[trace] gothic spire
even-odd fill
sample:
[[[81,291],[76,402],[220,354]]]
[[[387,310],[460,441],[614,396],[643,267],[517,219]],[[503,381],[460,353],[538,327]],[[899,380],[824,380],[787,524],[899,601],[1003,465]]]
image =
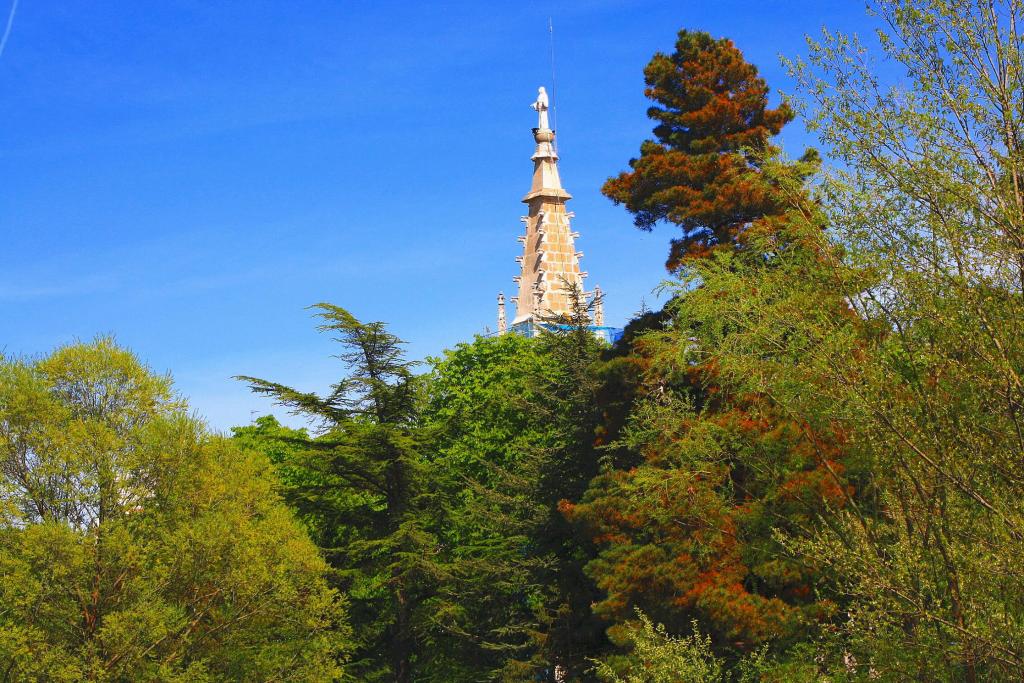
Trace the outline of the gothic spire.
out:
[[[574,238],[579,235],[571,231],[570,220],[575,214],[566,211],[564,203],[572,197],[562,186],[557,165],[558,157],[554,144],[555,131],[550,128],[548,115],[549,101],[545,88],[539,87],[537,101],[529,105],[538,113],[538,126],[532,130],[536,147],[533,155],[534,169],[531,188],[522,201],[529,206],[528,215],[523,217],[526,228],[525,235],[519,239],[523,244],[523,255],[517,259],[521,267],[521,273],[515,280],[519,286],[519,295],[516,299],[516,315],[513,325],[529,321],[536,322],[549,316],[568,316],[571,312],[571,302],[567,289],[575,285],[582,293],[585,273],[581,272],[579,261],[583,254],[575,251]]]

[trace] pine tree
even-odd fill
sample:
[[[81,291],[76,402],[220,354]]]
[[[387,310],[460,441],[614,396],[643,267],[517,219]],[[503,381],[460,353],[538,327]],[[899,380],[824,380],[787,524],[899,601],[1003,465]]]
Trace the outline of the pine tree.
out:
[[[833,606],[812,593],[813,570],[786,554],[773,535],[773,528],[804,525],[825,509],[843,504],[846,488],[837,433],[815,434],[779,411],[765,395],[724,391],[719,381],[714,348],[699,348],[689,322],[678,315],[688,291],[700,284],[693,267],[703,262],[726,263],[752,240],[774,240],[778,249],[802,249],[784,231],[794,212],[814,213],[804,180],[818,167],[813,151],[796,163],[779,163],[768,139],[794,116],[787,106],[767,109],[768,86],[730,41],[682,30],[673,55],[657,54],[646,69],[649,96],[659,104],[648,112],[659,123],[631,169],[606,183],[604,192],[629,209],[642,229],[666,219],[683,227],[683,237],[674,241],[668,265],[683,277],[677,293],[651,331],[623,343],[636,371],[626,376],[636,399],[623,431],[611,424],[608,431],[620,446],[583,496],[565,503],[564,512],[598,548],[586,571],[605,593],[594,609],[612,624],[611,635],[617,637],[638,606],[676,633],[687,633],[694,618],[722,651],[743,652],[771,640],[781,647],[806,633],[807,627],[828,616]]]
[[[603,346],[590,329],[595,301],[570,282],[566,285],[570,303],[569,315],[549,320],[541,340],[557,371],[538,388],[541,398],[538,406],[555,439],[540,471],[538,500],[546,509],[546,516],[539,528],[535,542],[542,551],[550,552],[554,560],[549,579],[554,587],[556,599],[550,606],[550,616],[541,651],[548,661],[547,680],[589,680],[593,658],[607,647],[604,625],[591,608],[602,594],[583,569],[594,554],[589,538],[579,533],[562,513],[565,502],[579,500],[599,471],[602,415],[599,397],[603,382],[596,371]]]
[[[639,158],[630,160],[631,170],[609,179],[602,188],[604,194],[630,211],[638,228],[650,231],[659,222],[666,221],[680,226],[684,236],[672,240],[667,269],[676,270],[686,258],[705,256],[715,248],[741,240],[752,222],[784,212],[785,204],[770,183],[759,172],[759,158],[769,146],[769,141],[795,116],[786,103],[774,109],[768,107],[769,88],[755,69],[729,39],[714,39],[707,33],[681,30],[672,55],[657,53],[645,68],[646,92],[655,105],[648,109],[648,116],[655,121],[654,139],[642,142]],[[818,156],[810,149],[803,160],[813,162]]]
[[[318,435],[306,440],[296,461],[288,463],[293,498],[301,501],[298,509],[314,525],[314,533],[352,602],[353,626],[359,644],[351,668],[362,681],[414,681],[417,659],[425,656],[419,648],[430,616],[422,613],[424,602],[447,575],[434,531],[444,510],[431,479],[432,471],[428,456],[429,438],[418,425],[419,383],[402,351],[402,342],[380,322],[362,323],[341,307],[318,303],[319,330],[334,334],[344,350],[339,356],[349,372],[323,397],[257,378],[241,377],[255,392],[267,395],[318,424]]]

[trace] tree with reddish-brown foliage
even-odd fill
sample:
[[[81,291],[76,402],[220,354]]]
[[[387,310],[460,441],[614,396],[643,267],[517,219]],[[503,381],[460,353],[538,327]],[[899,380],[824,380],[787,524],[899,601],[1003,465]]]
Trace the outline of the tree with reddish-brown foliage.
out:
[[[716,384],[714,365],[679,365],[672,360],[679,347],[671,332],[641,339],[631,350],[635,365],[646,368],[633,391],[639,397],[621,440],[636,453],[610,462],[579,501],[563,501],[561,511],[597,549],[586,571],[605,595],[593,610],[610,624],[612,640],[638,608],[676,634],[688,633],[695,618],[702,632],[711,635],[719,652],[746,652],[769,642],[784,644],[798,640],[833,613],[835,605],[816,591],[817,570],[785,552],[775,536],[777,531],[797,533],[831,509],[842,508],[852,491],[845,477],[841,435],[837,430],[824,437],[782,415],[764,396],[730,396]]]
[[[681,30],[672,55],[657,53],[645,68],[646,96],[656,103],[647,112],[657,124],[653,131],[655,139],[642,142],[639,158],[630,160],[631,169],[607,180],[602,189],[604,194],[630,211],[638,228],[650,231],[660,220],[676,224],[683,230],[683,236],[672,240],[667,269],[676,270],[686,258],[705,256],[713,249],[737,241],[752,222],[786,211],[775,187],[760,174],[759,161],[770,141],[795,115],[785,102],[775,109],[768,108],[769,87],[730,39],[714,39],[707,33]],[[810,149],[804,157],[808,161],[817,160],[817,154]]]
[[[654,330],[629,340],[617,363],[630,359],[632,405],[611,431],[619,437],[604,467],[581,499],[562,502],[562,512],[594,546],[595,554],[586,571],[605,595],[593,609],[609,623],[613,641],[639,608],[676,635],[689,632],[694,621],[719,652],[746,653],[770,642],[782,647],[801,639],[835,612],[835,604],[821,595],[818,569],[785,552],[777,533],[799,533],[829,511],[843,507],[852,493],[843,459],[843,437],[840,429],[814,429],[787,416],[765,395],[732,393],[720,380],[713,348],[696,353],[676,300],[667,306]],[[781,249],[805,249],[789,221],[817,213],[805,183],[817,168],[817,154],[811,150],[796,162],[781,162],[769,139],[794,117],[787,105],[768,109],[768,87],[731,41],[683,30],[672,55],[656,54],[645,70],[648,96],[657,103],[648,113],[658,124],[629,171],[607,181],[602,191],[633,214],[637,227],[649,230],[662,219],[681,226],[684,236],[673,241],[668,268],[686,274],[696,263],[745,249],[755,240],[769,239]]]

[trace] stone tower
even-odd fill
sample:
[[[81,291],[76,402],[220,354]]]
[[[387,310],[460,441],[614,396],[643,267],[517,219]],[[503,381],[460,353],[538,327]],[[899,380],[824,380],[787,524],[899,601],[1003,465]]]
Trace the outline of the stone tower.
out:
[[[518,284],[519,292],[512,300],[516,305],[516,315],[510,327],[523,329],[551,317],[571,314],[572,304],[567,291],[574,283],[583,292],[583,279],[588,275],[580,269],[581,253],[575,250],[574,239],[580,235],[571,231],[570,220],[575,214],[566,211],[565,203],[572,197],[562,186],[557,165],[558,159],[554,144],[555,131],[550,128],[548,120],[548,98],[545,89],[540,87],[537,100],[530,106],[538,112],[538,125],[533,131],[536,148],[532,158],[534,165],[532,185],[522,201],[528,205],[528,214],[520,219],[525,223],[525,234],[518,238],[523,245],[523,255],[517,258],[522,272],[513,280]]]

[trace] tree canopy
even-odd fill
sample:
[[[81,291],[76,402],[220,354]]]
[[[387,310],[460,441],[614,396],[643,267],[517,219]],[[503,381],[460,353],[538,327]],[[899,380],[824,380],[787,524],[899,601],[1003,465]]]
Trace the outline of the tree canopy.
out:
[[[872,5],[883,23],[877,46],[902,72],[879,74],[858,38],[826,31],[804,58],[787,62],[797,93],[772,109],[769,86],[730,40],[681,30],[673,54],[656,54],[644,72],[655,128],[627,170],[603,188],[644,230],[664,221],[681,227],[669,257],[671,298],[661,311],[638,314],[613,346],[598,340],[591,326],[593,298],[571,287],[572,313],[540,322],[537,335],[476,336],[418,365],[384,322],[362,322],[343,307],[314,305],[320,329],[336,342],[341,368],[323,395],[247,375],[240,380],[291,413],[292,420],[265,415],[226,438],[209,432],[161,377],[109,339],[63,347],[38,358],[0,358],[0,673],[8,681],[247,681],[731,683],[782,681],[1017,681],[1024,670],[1024,485],[1022,479],[1024,377],[1024,89],[1018,1],[881,0]],[[815,152],[790,160],[771,141],[797,115],[816,133],[832,165],[821,166]]]
[[[169,377],[155,375],[108,338],[62,348],[40,359],[0,358],[0,667],[7,680],[76,681],[327,680],[338,676],[350,647],[343,599],[324,582],[325,564],[276,493],[276,482],[265,458],[205,432],[173,395]]]

